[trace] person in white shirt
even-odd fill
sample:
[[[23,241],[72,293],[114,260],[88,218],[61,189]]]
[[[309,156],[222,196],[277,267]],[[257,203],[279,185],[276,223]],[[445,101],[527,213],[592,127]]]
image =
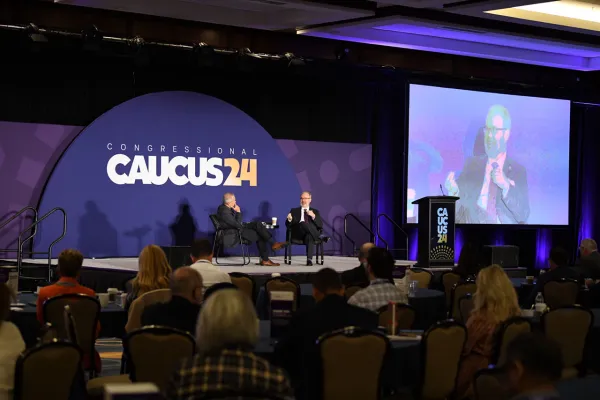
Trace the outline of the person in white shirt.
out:
[[[10,288],[3,282],[0,286],[0,400],[7,400],[13,398],[12,393],[14,382],[14,374],[16,361],[18,357],[25,349],[25,343],[17,326],[7,320],[10,314],[10,307],[12,294]]]
[[[203,282],[203,286],[205,289],[217,283],[226,282],[231,284],[231,278],[226,272],[221,271],[219,267],[212,264],[213,252],[211,243],[205,239],[197,240],[192,244],[190,257],[193,263],[190,267],[199,272],[202,277]]]

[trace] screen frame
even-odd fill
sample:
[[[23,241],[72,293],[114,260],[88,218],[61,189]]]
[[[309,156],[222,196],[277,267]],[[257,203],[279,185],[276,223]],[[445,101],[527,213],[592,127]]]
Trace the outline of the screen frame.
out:
[[[567,224],[487,224],[455,223],[458,228],[471,227],[496,228],[500,227],[542,229],[569,229],[574,218],[571,208],[573,194],[572,176],[574,157],[573,151],[574,131],[573,108],[577,105],[567,94],[558,91],[527,87],[522,85],[500,88],[483,81],[459,84],[440,80],[422,79],[414,78],[406,80],[405,93],[405,114],[404,129],[405,133],[404,142],[404,152],[405,156],[404,163],[403,208],[403,224],[411,229],[418,226],[419,222],[408,222],[407,208],[408,204],[408,180],[409,172],[408,161],[409,153],[411,89],[412,85],[426,86],[447,89],[500,94],[525,97],[532,97],[556,100],[569,101],[569,132],[568,167],[567,220]]]

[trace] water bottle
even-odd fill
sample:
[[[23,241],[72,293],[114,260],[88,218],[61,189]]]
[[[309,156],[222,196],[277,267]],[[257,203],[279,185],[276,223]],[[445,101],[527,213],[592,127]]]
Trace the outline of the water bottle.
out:
[[[538,312],[542,312],[542,311],[544,307],[544,298],[541,292],[538,292],[535,299],[535,311]],[[538,305],[539,303],[539,307]]]

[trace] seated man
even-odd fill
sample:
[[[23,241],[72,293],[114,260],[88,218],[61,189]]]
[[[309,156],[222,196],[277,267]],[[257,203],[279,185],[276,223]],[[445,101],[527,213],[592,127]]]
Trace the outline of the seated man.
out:
[[[300,207],[292,208],[287,216],[286,227],[291,230],[291,235],[292,239],[300,240],[304,242],[307,248],[307,266],[313,266],[312,260],[314,251],[314,242],[320,238],[321,231],[323,224],[320,214],[318,210],[310,207],[312,197],[310,192],[301,192],[301,198]]]
[[[312,390],[314,381],[318,378],[315,374],[316,369],[314,364],[318,362],[315,343],[320,336],[326,333],[349,326],[355,326],[367,329],[376,329],[378,325],[378,316],[372,312],[346,303],[344,295],[344,288],[337,272],[329,268],[323,268],[312,277],[313,295],[316,301],[315,307],[307,310],[298,312],[292,319],[288,336],[278,344],[275,354],[279,364],[291,375],[293,386],[299,390]],[[314,398],[306,392],[306,396],[300,396],[297,398]]]
[[[350,270],[345,271],[341,273],[342,282],[346,288],[352,286],[356,286],[365,287],[369,285],[369,278],[367,272],[367,264],[368,266],[367,258],[369,250],[376,246],[372,243],[364,243],[360,248],[358,258],[360,265]]]
[[[272,262],[269,258],[267,244],[270,243],[273,251],[279,250],[285,246],[285,243],[279,242],[274,242],[271,235],[267,229],[259,222],[242,223],[242,213],[240,208],[233,193],[226,193],[223,197],[223,204],[219,206],[217,213],[224,230],[223,245],[226,247],[231,247],[239,243],[238,232],[241,228],[241,235],[243,239],[252,242],[256,242],[261,260],[259,265],[266,266],[279,266],[280,264]]]
[[[205,239],[200,240],[195,240],[192,245],[190,257],[193,263],[190,267],[195,270],[201,275],[204,287],[207,288],[215,284],[224,282],[231,283],[231,279],[228,273],[221,271],[219,267],[212,264],[213,252],[211,243]]]
[[[159,303],[148,306],[144,309],[141,319],[142,326],[155,325],[165,326],[182,330],[194,334],[200,308],[200,304],[203,298],[203,281],[202,277],[196,270],[191,267],[182,267],[174,271],[170,279],[170,286],[172,294],[171,300],[167,303]]]
[[[577,263],[577,269],[585,278],[589,278],[593,280],[600,280],[600,254],[598,250],[596,241],[592,239],[585,239],[581,241],[580,248],[580,257]]]
[[[393,284],[393,272],[395,261],[393,257],[389,251],[383,248],[378,247],[374,247],[369,250],[367,258],[367,271],[370,282],[369,286],[355,293],[348,301],[349,304],[355,305],[375,312],[392,301],[398,303],[408,303],[407,293],[401,290]]]

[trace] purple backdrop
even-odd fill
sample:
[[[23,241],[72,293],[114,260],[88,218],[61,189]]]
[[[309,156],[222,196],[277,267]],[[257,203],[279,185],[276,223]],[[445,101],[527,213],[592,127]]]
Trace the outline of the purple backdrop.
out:
[[[409,129],[408,216],[416,215],[416,211],[410,203],[412,199],[430,195],[440,195],[440,184],[444,185],[447,176],[450,171],[460,172],[467,157],[483,152],[483,143],[475,140],[484,124],[489,107],[500,103],[510,111],[512,122],[511,132],[507,145],[507,155],[525,167],[528,181],[530,214],[527,224],[552,225],[568,225],[570,101],[566,100],[547,99],[416,85],[410,85]]]
[[[213,231],[207,214],[215,211],[226,191],[234,192],[247,220],[269,220],[274,215],[282,221],[290,208],[298,205],[300,190],[310,190],[313,195],[313,206],[321,211],[327,232],[334,237],[326,246],[327,253],[350,253],[349,243],[343,237],[343,216],[348,212],[359,214],[366,225],[370,223],[371,145],[275,140],[257,123],[238,109],[215,98],[191,92],[166,92],[139,97],[118,106],[97,119],[79,135],[80,127],[0,122],[0,177],[5,193],[0,199],[0,216],[7,217],[24,206],[39,204],[41,214],[58,205],[66,209],[69,219],[67,237],[55,247],[54,255],[67,246],[79,248],[89,257],[136,256],[144,245],[151,243],[166,245],[174,243],[173,225],[181,215],[180,204],[188,202],[197,230],[196,236],[205,236]],[[150,166],[149,156],[157,156],[157,175],[162,175],[161,157],[186,157],[214,159],[234,158],[243,166],[243,159],[256,160],[256,187],[245,181],[239,186],[223,186],[229,174],[229,167],[217,167],[224,175],[220,181],[209,172],[207,177],[217,181],[215,186],[167,183],[161,184],[144,184],[140,179],[133,184],[116,184],[109,177],[106,164],[117,153],[133,159],[139,155]],[[61,230],[61,218],[56,214],[42,224],[35,242],[35,250],[44,251]],[[0,248],[13,247],[19,230],[30,221],[19,219],[0,231]],[[350,225],[351,235],[358,243],[367,239],[356,226]],[[129,174],[132,163],[115,167],[115,174]],[[177,175],[187,175],[185,167],[176,167]],[[284,229],[275,234],[283,240]],[[201,146],[201,154],[194,150]],[[224,154],[216,154],[221,147]]]

